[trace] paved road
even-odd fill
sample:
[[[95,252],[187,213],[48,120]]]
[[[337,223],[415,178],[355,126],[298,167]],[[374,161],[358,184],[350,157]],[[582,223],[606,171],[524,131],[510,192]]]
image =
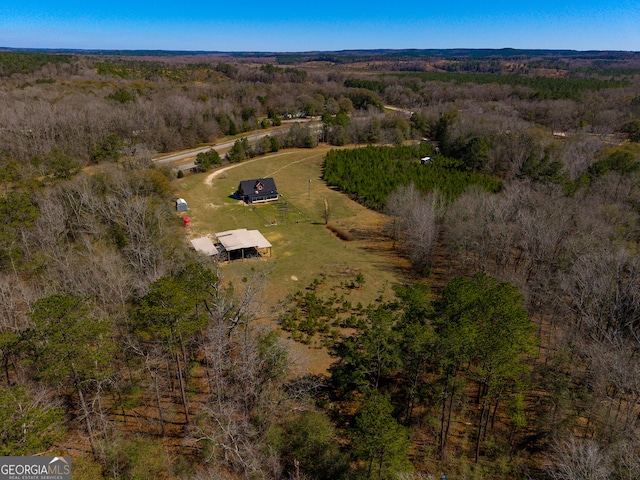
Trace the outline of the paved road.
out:
[[[237,140],[237,139],[210,146],[203,147],[176,152],[153,159],[153,163],[161,165],[169,165],[180,170],[187,170],[192,169],[195,165],[195,158],[199,153],[206,152],[213,149],[222,155],[230,149]],[[312,133],[319,133],[322,128],[322,123],[310,118],[309,120],[298,120],[266,132],[256,133],[249,133],[238,138],[247,138],[249,143],[253,143],[267,136],[288,131],[294,123],[307,123],[310,128]]]
[[[237,139],[209,146],[186,150],[165,155],[153,159],[154,163],[162,165],[169,165],[180,170],[191,170],[195,165],[195,158],[199,153],[206,152],[212,149],[216,150],[221,155],[229,151]],[[249,143],[253,143],[269,135],[286,132],[296,123],[308,124],[312,133],[319,134],[322,130],[322,123],[317,116],[305,119],[282,120],[283,126],[273,128],[266,132],[262,131],[259,133],[248,133],[237,138],[247,138]],[[385,105],[386,109],[392,110],[410,115],[414,113],[412,111],[389,105]]]

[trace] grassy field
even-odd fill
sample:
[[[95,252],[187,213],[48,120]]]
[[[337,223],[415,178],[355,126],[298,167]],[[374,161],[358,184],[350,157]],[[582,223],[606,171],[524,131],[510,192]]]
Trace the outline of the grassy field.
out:
[[[334,286],[353,281],[359,273],[365,278],[362,288],[345,290],[351,302],[366,305],[382,295],[389,299],[393,294],[392,287],[400,281],[406,265],[397,257],[390,242],[380,234],[385,219],[383,215],[366,209],[346,196],[328,187],[321,179],[323,157],[328,150],[325,146],[312,149],[287,150],[247,161],[222,172],[210,172],[192,175],[178,181],[178,194],[188,202],[191,225],[187,232],[188,239],[203,236],[214,237],[215,232],[239,228],[258,229],[273,246],[271,258],[240,261],[221,265],[221,272],[227,280],[238,281],[257,270],[269,270],[263,293],[266,320],[276,321],[277,306],[289,294],[305,288],[316,279],[325,279],[322,286],[328,291]],[[241,180],[274,177],[282,202],[249,207],[231,197]],[[292,344],[294,356],[300,366],[311,371],[322,371],[328,364],[327,353]],[[324,226],[325,204],[329,207],[331,223],[351,232],[356,240],[348,242],[339,239]],[[287,209],[282,208],[286,201]]]

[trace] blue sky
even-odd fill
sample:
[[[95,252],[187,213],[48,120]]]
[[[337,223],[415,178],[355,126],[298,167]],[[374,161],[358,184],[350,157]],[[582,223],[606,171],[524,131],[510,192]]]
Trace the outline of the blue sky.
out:
[[[640,0],[616,1],[554,1],[540,0],[535,2],[503,1],[418,1],[392,2],[333,0],[311,2],[289,1],[222,1],[110,0],[0,0],[0,47],[110,49],[136,49],[285,52],[385,48],[521,48],[640,51]]]

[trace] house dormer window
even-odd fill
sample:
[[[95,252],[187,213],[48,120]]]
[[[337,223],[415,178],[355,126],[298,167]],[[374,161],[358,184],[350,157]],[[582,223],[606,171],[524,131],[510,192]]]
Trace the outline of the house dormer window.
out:
[[[258,191],[262,191],[264,188],[263,184],[260,182],[259,181],[256,185],[255,189]]]

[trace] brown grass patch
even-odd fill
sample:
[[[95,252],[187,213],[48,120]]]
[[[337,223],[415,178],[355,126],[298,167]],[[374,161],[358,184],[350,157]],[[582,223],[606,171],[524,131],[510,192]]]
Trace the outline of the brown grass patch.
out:
[[[326,227],[329,230],[333,233],[340,239],[344,241],[353,241],[354,239],[353,235],[347,231],[337,226],[331,224],[327,224]]]

